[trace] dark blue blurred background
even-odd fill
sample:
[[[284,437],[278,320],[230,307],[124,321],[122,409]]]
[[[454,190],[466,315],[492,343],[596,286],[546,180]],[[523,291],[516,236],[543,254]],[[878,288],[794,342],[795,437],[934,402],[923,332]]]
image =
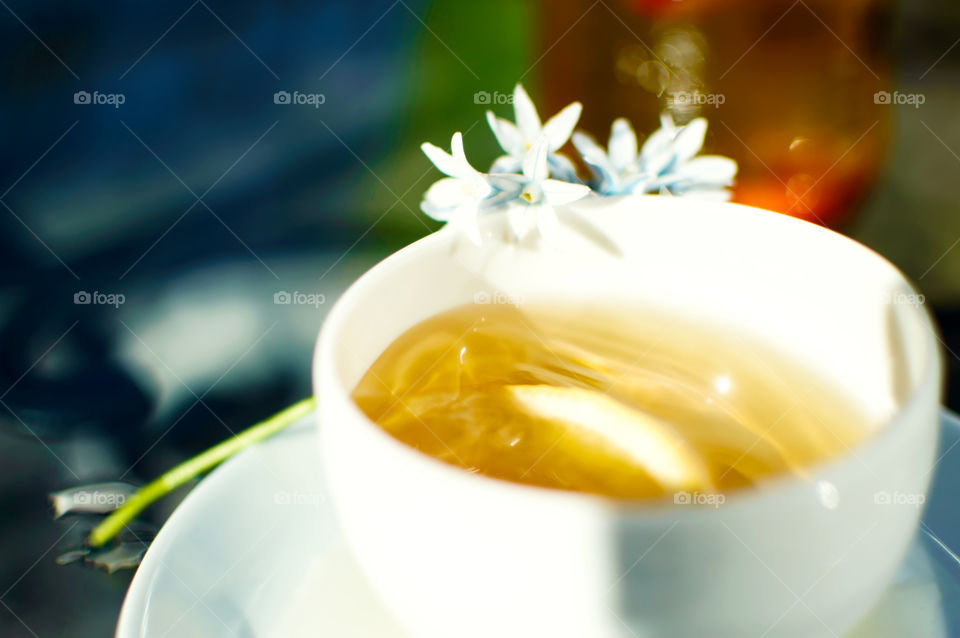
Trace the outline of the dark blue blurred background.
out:
[[[0,636],[103,636],[111,633],[129,576],[54,565],[55,556],[80,540],[89,523],[78,518],[52,524],[44,493],[81,482],[121,478],[138,483],[308,393],[311,345],[327,307],[348,282],[374,261],[438,226],[419,213],[419,199],[433,171],[417,147],[426,138],[442,143],[454,128],[469,128],[483,117],[472,96],[479,88],[509,90],[527,60],[525,32],[531,7],[511,2],[429,5],[423,0],[348,2],[259,2],[95,3],[5,0],[0,8],[3,142],[0,146],[0,260],[2,277],[0,323],[0,544]],[[312,293],[320,306],[274,303],[274,294]],[[280,91],[322,98],[300,98],[321,104],[281,103]],[[495,25],[495,32],[476,30],[471,12]],[[177,498],[154,509],[152,519],[162,522]]]
[[[349,282],[375,261],[438,226],[418,212],[420,196],[437,175],[417,147],[425,139],[446,147],[452,131],[463,130],[470,158],[481,168],[496,155],[476,91],[508,93],[519,77],[552,115],[567,81],[555,47],[578,22],[543,33],[551,3],[513,0],[415,0],[129,3],[0,0],[0,119],[5,134],[0,149],[0,467],[0,637],[103,636],[111,634],[129,576],[54,564],[62,549],[77,545],[90,524],[81,518],[51,522],[46,492],[99,479],[141,482],[308,393],[312,343],[327,308]],[[917,279],[960,231],[951,198],[923,201],[895,179],[914,156],[937,152],[935,183],[953,191],[959,162],[929,140],[905,138],[892,148],[884,183],[851,233],[886,253]],[[912,6],[897,19],[921,70],[960,37],[959,16],[928,1]],[[950,56],[926,79],[926,91],[941,91],[940,111],[925,111],[926,123],[960,150],[954,77],[960,54]],[[958,345],[958,250],[930,276],[948,343]],[[177,501],[175,497],[153,508],[146,519],[159,525]],[[295,291],[323,301],[314,305],[281,303]],[[919,130],[918,114],[902,111],[908,130]],[[645,2],[609,2],[598,13]],[[903,210],[934,211],[917,223]],[[588,104],[605,96],[577,95]]]

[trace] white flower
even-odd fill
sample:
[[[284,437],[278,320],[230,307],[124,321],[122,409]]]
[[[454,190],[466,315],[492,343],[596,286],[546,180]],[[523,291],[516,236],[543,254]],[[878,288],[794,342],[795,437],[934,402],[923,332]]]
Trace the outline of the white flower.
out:
[[[551,241],[556,237],[559,224],[554,206],[562,206],[585,197],[591,191],[587,185],[570,183],[549,178],[548,164],[550,141],[546,135],[541,135],[523,157],[521,164],[521,174],[492,174],[488,176],[491,183],[498,191],[508,195],[507,219],[515,238],[520,241],[536,228],[544,239]]]
[[[666,192],[677,195],[694,194],[729,199],[729,193],[724,189],[732,184],[738,168],[736,162],[729,158],[711,155],[697,156],[703,145],[707,127],[706,118],[696,118],[683,127],[676,127],[669,114],[665,113],[661,117],[662,127],[651,135],[644,144],[640,153],[641,170],[645,175],[642,192]]]
[[[707,124],[705,118],[698,118],[681,127],[676,126],[668,113],[661,115],[662,127],[649,137],[638,152],[636,134],[628,121],[621,118],[613,123],[607,152],[587,135],[579,132],[573,135],[573,143],[596,176],[595,188],[603,195],[657,193],[688,195],[727,200],[731,195],[725,188],[732,185],[737,169],[736,161],[725,157],[709,155],[697,156],[703,145]]]
[[[517,173],[521,171],[524,158],[538,139],[542,136],[546,137],[548,153],[547,160],[550,174],[565,181],[578,182],[575,166],[568,158],[557,152],[569,139],[582,111],[582,106],[578,101],[570,104],[543,124],[531,99],[521,85],[517,83],[513,96],[516,124],[505,119],[496,117],[491,111],[487,111],[487,120],[499,144],[506,154],[497,159],[491,168],[491,173]]]
[[[630,193],[643,180],[638,159],[638,148],[636,134],[627,119],[619,118],[613,122],[607,152],[591,136],[579,131],[573,134],[573,144],[583,159],[596,175],[595,190],[605,195],[612,195]]]
[[[438,169],[449,177],[441,179],[433,184],[425,193],[421,208],[427,215],[436,220],[446,222],[460,230],[476,244],[480,243],[480,233],[477,220],[481,203],[496,195],[496,190],[489,182],[486,176],[472,167],[465,157],[462,134],[458,132],[453,135],[451,145],[452,155],[429,143],[422,144],[421,149]]]
[[[513,95],[517,124],[487,113],[489,123],[501,146],[508,153],[495,161],[489,174],[480,173],[470,165],[465,156],[461,132],[453,135],[450,154],[431,144],[423,144],[421,149],[446,176],[427,189],[421,207],[427,215],[460,231],[476,244],[481,244],[478,216],[495,209],[505,209],[504,219],[516,241],[522,240],[536,230],[545,241],[553,244],[558,238],[559,223],[557,206],[565,206],[588,195],[592,189],[578,180],[573,162],[557,152],[569,139],[582,110],[580,103],[573,103],[543,124],[524,89],[518,84]],[[662,126],[639,148],[636,134],[628,120],[621,118],[613,123],[607,150],[585,133],[572,134],[574,144],[596,177],[591,186],[601,195],[659,193],[729,199],[727,187],[731,186],[737,171],[736,161],[720,156],[698,155],[703,145],[707,126],[706,119],[698,118],[683,126],[677,127],[668,113],[661,115]],[[578,230],[589,237],[598,238],[595,230],[580,222]],[[577,227],[576,215],[567,221]]]

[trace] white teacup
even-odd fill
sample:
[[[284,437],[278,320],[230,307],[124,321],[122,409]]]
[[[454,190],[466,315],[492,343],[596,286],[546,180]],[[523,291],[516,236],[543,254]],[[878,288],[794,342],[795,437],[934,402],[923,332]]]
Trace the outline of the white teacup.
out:
[[[349,543],[373,586],[399,620],[418,638],[775,638],[842,637],[876,601],[901,561],[918,522],[936,449],[940,356],[931,322],[904,276],[880,256],[837,233],[784,216],[737,205],[647,196],[580,205],[581,212],[618,245],[624,254],[616,258],[568,229],[566,250],[537,250],[489,239],[479,248],[447,232],[436,233],[387,258],[356,282],[333,307],[321,332],[314,365],[314,384],[319,399],[323,455],[334,501]],[[647,304],[747,331],[835,384],[860,406],[873,434],[842,456],[810,469],[812,478],[779,477],[760,487],[730,493],[721,506],[679,496],[673,504],[643,504],[509,483],[450,466],[400,443],[368,419],[353,403],[349,394],[369,366],[395,338],[421,320],[460,304],[559,299]],[[490,219],[488,232],[502,220]]]

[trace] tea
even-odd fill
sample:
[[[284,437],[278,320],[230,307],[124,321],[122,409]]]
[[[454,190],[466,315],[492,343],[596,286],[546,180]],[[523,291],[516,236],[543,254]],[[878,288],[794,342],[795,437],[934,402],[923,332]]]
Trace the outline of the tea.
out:
[[[382,353],[353,390],[353,399],[367,416],[399,440],[427,454],[470,471],[520,483],[628,498],[658,499],[680,491],[720,492],[745,486],[785,473],[805,474],[810,465],[835,456],[858,442],[867,432],[866,420],[849,399],[809,370],[748,336],[643,308],[581,306],[566,304],[493,305],[469,304],[436,315],[407,330]]]

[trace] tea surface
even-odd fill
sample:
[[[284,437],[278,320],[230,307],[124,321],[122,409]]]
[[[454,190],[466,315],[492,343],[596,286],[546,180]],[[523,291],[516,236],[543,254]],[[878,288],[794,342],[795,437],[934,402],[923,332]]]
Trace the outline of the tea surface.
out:
[[[385,350],[356,386],[352,397],[365,414],[399,440],[431,456],[472,471],[515,482],[629,498],[661,499],[681,491],[720,492],[746,486],[783,473],[803,474],[810,465],[837,455],[856,444],[867,432],[865,419],[847,398],[792,361],[745,336],[640,308],[568,306],[553,304],[514,306],[470,304],[433,316],[405,332]]]

